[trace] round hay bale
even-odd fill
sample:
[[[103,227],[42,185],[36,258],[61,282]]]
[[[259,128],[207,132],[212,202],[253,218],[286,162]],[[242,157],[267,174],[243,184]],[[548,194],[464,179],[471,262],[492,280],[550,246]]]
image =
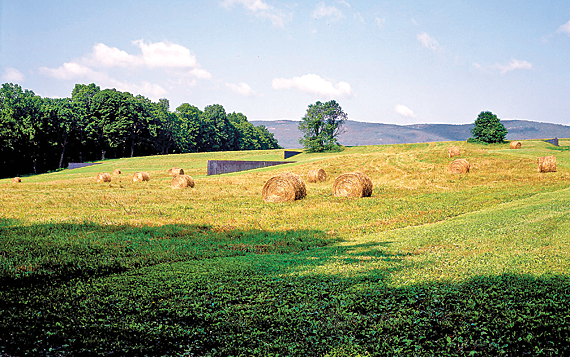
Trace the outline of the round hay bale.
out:
[[[150,179],[150,175],[146,172],[136,172],[133,176],[133,182],[145,181],[149,181]]]
[[[96,180],[98,183],[105,182],[111,182],[111,175],[108,173],[99,173],[96,178]]]
[[[371,197],[373,189],[373,185],[371,179],[367,176],[360,172],[354,172],[352,173],[348,173],[342,174],[335,178],[333,185],[333,195],[336,197]]]
[[[21,182],[21,178],[19,177],[15,177],[12,179],[12,183],[19,183]]]
[[[112,175],[119,175],[121,174],[121,170],[119,169],[114,169],[112,173],[114,174]]]
[[[538,157],[537,161],[538,165],[538,172],[556,172],[556,159],[554,155],[550,156],[542,157]]]
[[[184,175],[184,170],[182,168],[174,167],[168,170],[168,174],[172,176],[180,175]]]
[[[177,175],[172,179],[171,183],[171,187],[174,189],[182,189],[188,187],[194,188],[195,184],[193,178],[187,175]]]
[[[510,142],[510,149],[521,149],[522,144],[520,143],[522,142],[517,141],[514,141]]]
[[[467,160],[463,159],[456,159],[449,165],[448,170],[451,173],[456,174],[460,174],[469,172],[470,166],[469,162]]]
[[[451,146],[448,150],[448,155],[450,158],[455,156],[459,156],[460,154],[460,148],[456,146],[452,147]]]
[[[283,173],[269,179],[265,184],[262,190],[262,198],[267,202],[278,202],[293,201],[301,199],[305,197],[307,193],[305,183],[299,175],[292,173]]]
[[[322,182],[326,181],[327,177],[325,170],[321,168],[317,169],[314,169],[309,171],[307,175],[307,181],[311,183]]]

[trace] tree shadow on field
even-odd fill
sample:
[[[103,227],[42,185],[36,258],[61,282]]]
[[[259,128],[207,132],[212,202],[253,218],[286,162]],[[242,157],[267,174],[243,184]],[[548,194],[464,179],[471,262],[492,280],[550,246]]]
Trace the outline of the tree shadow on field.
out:
[[[347,245],[329,245],[338,240],[319,230],[273,232],[254,230],[225,230],[206,225],[173,225],[158,227],[109,226],[90,223],[25,225],[17,221],[0,220],[2,275],[0,294],[0,355],[185,355],[189,356],[268,355],[306,356],[407,355],[500,355],[511,356],[570,355],[570,278],[566,276],[537,277],[522,275],[477,276],[460,283],[448,282],[417,283],[395,288],[390,286],[390,275],[399,270],[411,268],[406,253],[389,253],[390,241]],[[345,274],[344,266],[355,266],[370,261],[382,263],[373,271],[362,270],[355,274]]]

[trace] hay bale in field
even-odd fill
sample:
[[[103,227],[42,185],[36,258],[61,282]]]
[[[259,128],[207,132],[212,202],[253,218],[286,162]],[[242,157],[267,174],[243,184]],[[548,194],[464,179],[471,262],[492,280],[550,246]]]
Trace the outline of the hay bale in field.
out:
[[[448,170],[450,173],[457,174],[465,173],[469,172],[470,166],[469,162],[467,160],[463,159],[456,159],[449,165]]]
[[[459,156],[460,154],[460,148],[455,146],[454,147],[450,147],[448,150],[448,155],[450,158],[455,156]]]
[[[171,182],[171,187],[174,189],[180,189],[184,188],[189,187],[193,188],[195,185],[193,178],[187,175],[178,175],[174,176]]]
[[[538,157],[537,161],[538,165],[538,172],[556,172],[556,159],[554,155],[550,156],[542,157]]]
[[[262,190],[262,198],[267,202],[278,202],[293,201],[301,199],[305,197],[307,193],[305,183],[299,175],[292,173],[283,173],[269,179],[265,184]]]
[[[136,172],[133,176],[133,182],[145,181],[149,181],[150,179],[150,175],[146,172]]]
[[[182,168],[174,167],[168,170],[168,174],[172,176],[180,175],[184,175],[184,170]]]
[[[354,172],[352,173],[348,173],[342,174],[335,178],[333,185],[333,195],[336,197],[371,197],[373,189],[373,185],[371,179],[367,176],[360,172]]]
[[[119,169],[114,169],[112,173],[114,175],[119,175],[121,174],[121,170]]]
[[[326,172],[321,168],[317,169],[314,169],[309,171],[307,175],[307,181],[311,183],[322,182],[326,181],[327,177]]]
[[[98,183],[105,182],[111,182],[111,175],[108,173],[99,173],[96,178],[96,180]]]
[[[517,141],[514,141],[510,142],[510,149],[521,149],[522,144],[520,143],[522,142]]]
[[[15,177],[12,179],[12,183],[19,183],[21,182],[21,178],[19,177]]]

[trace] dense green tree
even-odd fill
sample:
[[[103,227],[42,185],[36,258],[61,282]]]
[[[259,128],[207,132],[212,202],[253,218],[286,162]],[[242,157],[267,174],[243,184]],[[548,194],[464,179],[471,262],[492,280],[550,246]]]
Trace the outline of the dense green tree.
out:
[[[10,83],[4,83],[0,90],[0,153],[3,161],[11,164],[19,170],[26,170],[25,167],[31,167],[34,173],[37,171],[37,160],[45,154],[41,146],[45,131],[45,127],[43,117],[41,114],[42,108],[42,99],[29,90],[23,90],[19,85]]]
[[[496,115],[489,111],[482,111],[478,116],[475,121],[474,126],[471,130],[474,140],[470,141],[478,141],[488,143],[498,143],[503,142],[507,134],[507,130],[504,126],[500,121]]]
[[[337,141],[337,137],[341,132],[342,126],[347,119],[347,115],[336,101],[332,100],[325,103],[318,101],[314,104],[309,105],[306,113],[299,124],[298,128],[303,133],[303,137],[298,141],[310,152],[318,152],[339,150],[340,146]]]
[[[178,107],[175,112],[170,112],[168,99],[164,99],[154,102],[145,97],[111,89],[102,90],[94,84],[76,84],[70,98],[42,98],[31,91],[22,89],[19,85],[4,83],[0,89],[0,165],[6,168],[0,172],[1,176],[51,170],[63,167],[65,162],[104,159],[108,157],[118,157],[175,152],[270,149],[279,147],[273,135],[263,126],[254,127],[241,112],[227,115],[223,106],[216,104],[208,106],[202,111],[196,107],[186,103]]]
[[[234,126],[228,121],[225,110],[222,105],[215,104],[206,106],[202,115],[200,137],[201,140],[200,145],[201,151],[215,151],[236,150],[239,148],[238,139],[238,133]]]
[[[101,91],[99,86],[92,83],[88,85],[82,84],[76,84],[73,89],[71,98],[76,110],[77,118],[77,129],[79,132],[78,156],[79,162],[83,162],[84,158],[84,151],[88,143],[87,140],[86,129],[93,117],[93,97]]]
[[[202,123],[202,118],[203,112],[196,107],[187,103],[184,103],[175,109],[175,114],[178,120],[178,124],[173,133],[174,140],[177,146],[181,152],[195,152],[200,151],[202,140],[201,141]]]
[[[107,151],[112,150],[117,151],[121,145],[125,144],[134,126],[137,119],[137,115],[134,101],[131,94],[120,92],[114,89],[106,89],[99,92],[93,96],[92,106],[93,116],[86,128],[87,135],[98,145],[101,152],[101,160],[105,160]]]
[[[43,103],[43,114],[51,130],[49,139],[54,151],[60,150],[60,155],[57,168],[62,168],[65,157],[68,144],[74,140],[79,132],[78,119],[78,110],[70,98],[59,98],[55,99],[49,98],[44,98]]]

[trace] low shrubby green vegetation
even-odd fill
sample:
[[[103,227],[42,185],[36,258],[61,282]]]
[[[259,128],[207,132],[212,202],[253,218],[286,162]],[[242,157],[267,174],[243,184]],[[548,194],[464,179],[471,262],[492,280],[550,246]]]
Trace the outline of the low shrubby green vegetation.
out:
[[[472,166],[469,174],[448,174],[447,143],[356,147],[335,153],[302,153],[287,165],[217,176],[205,176],[207,159],[275,160],[283,156],[279,150],[187,154],[108,160],[96,166],[25,177],[19,185],[0,179],[0,355],[144,355],[223,356],[234,355],[287,356],[523,356],[549,356],[570,354],[570,238],[570,142],[561,140],[558,148],[539,141],[524,141],[521,150],[508,150],[508,144],[455,143]],[[291,171],[303,176],[310,168],[324,168],[330,178],[324,183],[307,184],[307,198],[289,203],[264,203],[260,194],[264,182],[277,173]],[[374,183],[373,197],[360,199],[333,198],[330,185],[337,174],[358,170],[364,172]],[[171,190],[167,169],[173,166],[181,167],[197,181],[193,189]],[[535,157],[556,154],[558,170],[552,173],[537,173]],[[118,167],[124,172],[110,183],[95,183],[96,172],[109,172]],[[148,183],[132,183],[131,174],[144,169],[152,175]]]

